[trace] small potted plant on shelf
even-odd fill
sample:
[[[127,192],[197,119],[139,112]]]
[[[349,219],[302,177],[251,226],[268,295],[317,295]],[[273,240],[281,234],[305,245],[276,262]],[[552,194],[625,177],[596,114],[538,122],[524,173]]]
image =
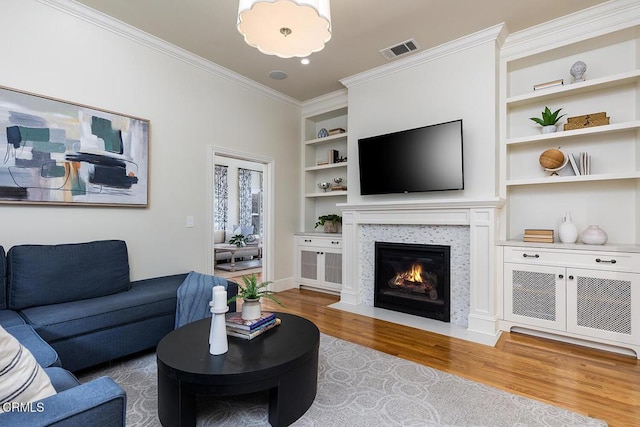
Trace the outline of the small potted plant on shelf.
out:
[[[238,247],[243,247],[247,245],[247,238],[242,234],[237,234],[232,236],[229,240],[229,244],[234,244]]]
[[[272,283],[271,281],[266,281],[259,283],[255,274],[249,275],[251,276],[246,275],[242,277],[245,286],[238,284],[238,294],[231,297],[228,301],[229,304],[235,301],[239,298],[243,298],[242,309],[242,319],[247,320],[251,320],[259,318],[261,315],[261,307],[260,298],[263,297],[267,298],[277,303],[278,305],[283,306],[283,304],[273,295],[276,293],[267,289],[268,285]]]
[[[336,214],[330,214],[326,215],[318,216],[318,220],[315,225],[315,228],[322,226],[324,227],[324,232],[329,233],[337,233],[339,228],[338,224],[342,224],[342,217]]]
[[[552,113],[548,106],[541,112],[542,118],[533,117],[529,119],[533,121],[542,126],[542,132],[543,134],[556,132],[557,128],[557,122],[567,114],[558,115],[562,108],[559,109]]]

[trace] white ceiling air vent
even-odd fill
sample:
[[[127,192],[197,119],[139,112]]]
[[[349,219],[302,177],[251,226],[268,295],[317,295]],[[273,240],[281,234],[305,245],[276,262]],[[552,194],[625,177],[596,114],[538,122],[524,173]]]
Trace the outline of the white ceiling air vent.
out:
[[[399,44],[380,50],[380,53],[387,59],[392,59],[409,53],[418,49],[419,47],[414,39],[410,39]]]

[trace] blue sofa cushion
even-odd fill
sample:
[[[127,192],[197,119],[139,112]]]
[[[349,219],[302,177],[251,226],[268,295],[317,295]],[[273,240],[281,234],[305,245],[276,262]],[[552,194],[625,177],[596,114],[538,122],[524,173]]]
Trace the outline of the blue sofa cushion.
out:
[[[50,379],[52,384],[58,393],[60,393],[64,391],[77,386],[81,384],[75,376],[70,372],[60,367],[49,367],[44,369]]]
[[[6,257],[4,248],[0,245],[0,310],[3,310],[7,308],[6,301]]]
[[[58,340],[66,339],[147,319],[175,313],[176,301],[176,290],[185,279],[186,274],[167,276],[133,282],[130,290],[106,296],[59,304],[44,306],[32,307],[22,310],[21,314],[40,336],[50,343],[54,343]],[[66,361],[62,357],[63,367]]]
[[[125,242],[118,240],[106,240],[85,243],[54,245],[20,245],[12,247],[8,252],[7,259],[8,293],[7,300],[8,308],[18,310],[30,307],[43,306],[105,296],[128,290],[130,286],[128,254]]]
[[[25,323],[24,319],[17,313],[11,310],[0,310],[0,326],[7,327],[19,325],[24,325]]]
[[[45,426],[68,427],[90,426],[111,427],[124,427],[126,416],[126,392],[109,377],[101,377],[86,383],[73,386],[75,382],[72,375],[64,372],[61,368],[47,368],[46,371],[52,380],[63,384],[57,394],[35,403],[45,410],[41,411],[12,411],[0,415],[0,426]]]
[[[18,325],[16,326],[6,327],[5,330],[19,341],[23,346],[29,350],[40,366],[44,368],[54,366],[61,366],[60,360],[56,351],[38,335],[30,325]]]

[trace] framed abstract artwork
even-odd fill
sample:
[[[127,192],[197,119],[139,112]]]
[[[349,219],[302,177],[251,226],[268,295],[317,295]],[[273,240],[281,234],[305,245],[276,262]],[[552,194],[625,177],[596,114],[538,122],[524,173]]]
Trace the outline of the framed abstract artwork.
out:
[[[148,182],[149,121],[133,117],[16,90],[0,86],[0,203],[16,203],[70,205],[109,205],[143,207],[147,206]]]

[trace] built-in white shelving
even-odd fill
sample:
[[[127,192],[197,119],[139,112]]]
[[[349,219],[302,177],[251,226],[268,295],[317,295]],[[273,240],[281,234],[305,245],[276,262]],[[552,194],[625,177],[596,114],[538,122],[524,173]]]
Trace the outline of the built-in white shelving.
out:
[[[510,145],[532,143],[555,140],[556,141],[560,141],[592,135],[612,133],[621,132],[640,129],[640,121],[636,120],[628,122],[622,123],[617,123],[581,129],[563,131],[547,134],[540,134],[508,139],[505,142],[506,145]]]
[[[507,47],[501,61],[502,84],[501,129],[501,194],[509,201],[505,210],[506,227],[501,230],[501,238],[519,240],[525,228],[557,228],[565,211],[570,211],[580,231],[592,224],[598,224],[609,233],[610,241],[623,244],[640,244],[640,111],[640,24],[629,19],[627,27],[612,27],[611,32],[606,25],[593,36],[585,33],[581,39],[572,39],[564,44],[547,40],[548,50],[540,40],[518,49]],[[539,157],[544,151],[556,148],[577,158],[581,152],[591,157],[591,170],[589,175],[576,174],[570,162],[554,177],[540,166]],[[538,116],[546,106],[567,115],[559,123],[557,133],[541,134],[539,126],[529,119]],[[610,124],[564,131],[566,118],[592,114],[605,111]],[[582,61],[588,65],[584,81],[574,82],[569,70],[576,61]],[[538,90],[533,89],[534,85],[562,79],[564,84]]]
[[[346,162],[343,162],[339,163],[329,164],[325,165],[309,166],[305,168],[305,171],[317,171],[329,169],[341,168],[345,168],[348,166]]]
[[[328,144],[336,141],[340,141],[342,140],[346,141],[348,134],[349,133],[345,132],[339,134],[327,136],[328,137],[317,138],[310,140],[305,141],[305,145],[309,146],[314,145]]]
[[[507,186],[533,185],[538,184],[555,184],[577,182],[606,181],[636,179],[640,178],[640,172],[635,173],[621,174],[594,174],[575,176],[550,176],[542,178],[529,179],[509,180],[506,183]]]
[[[636,315],[640,297],[640,130],[640,8],[637,3],[622,1],[600,6],[606,11],[589,20],[589,31],[580,31],[568,21],[568,25],[556,28],[557,22],[524,31],[504,43],[501,55],[500,122],[500,193],[507,201],[502,218],[497,255],[502,288],[500,330],[532,330],[551,337],[619,351],[630,349],[640,358],[640,317]],[[608,233],[607,245],[588,245],[581,242],[560,242],[558,230],[565,212],[570,212],[579,233],[591,225],[598,225]],[[574,159],[554,174],[540,166],[540,155],[548,149],[559,149]],[[539,117],[546,107],[567,115],[559,122],[557,133],[543,134],[530,117]],[[609,118],[609,124],[564,131],[565,119],[602,112]],[[554,229],[554,243],[523,243],[524,229]],[[586,64],[585,80],[574,82],[570,70],[578,60]],[[590,170],[587,175],[579,166],[584,153],[589,155]],[[562,84],[534,91],[534,85],[562,80]]]
[[[335,179],[342,179],[339,185],[347,187],[347,175],[349,163],[346,158],[347,154],[347,142],[348,138],[346,96],[344,98],[345,103],[337,106],[333,104],[314,113],[304,116],[303,121],[302,151],[303,199],[303,222],[301,232],[316,232],[315,224],[319,216],[327,214],[340,214],[340,210],[336,205],[347,201],[347,190],[329,189],[324,191],[318,187],[318,183],[327,182],[336,186]],[[328,132],[334,129],[343,129],[344,132],[323,136],[324,130]],[[339,157],[336,162],[329,153],[337,152]]]
[[[512,107],[534,103],[538,103],[570,95],[578,95],[593,91],[598,91],[607,90],[619,86],[637,83],[640,79],[640,69],[631,71],[580,82],[552,87],[520,95],[507,98],[506,103],[508,106]]]

